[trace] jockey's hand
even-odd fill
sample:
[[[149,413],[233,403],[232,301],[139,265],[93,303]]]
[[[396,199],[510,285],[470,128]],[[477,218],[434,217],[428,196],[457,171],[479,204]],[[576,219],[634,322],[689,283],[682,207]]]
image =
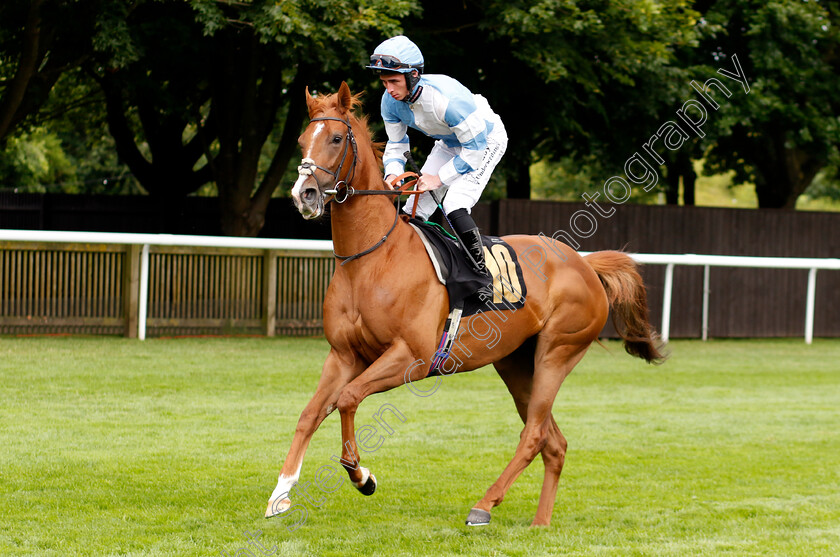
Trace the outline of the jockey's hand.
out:
[[[418,183],[418,189],[421,191],[427,191],[437,189],[443,185],[443,184],[439,177],[435,175],[424,174],[419,178]]]
[[[390,174],[385,177],[385,182],[390,186],[392,190],[397,188],[398,186],[395,182],[397,176],[392,174]]]

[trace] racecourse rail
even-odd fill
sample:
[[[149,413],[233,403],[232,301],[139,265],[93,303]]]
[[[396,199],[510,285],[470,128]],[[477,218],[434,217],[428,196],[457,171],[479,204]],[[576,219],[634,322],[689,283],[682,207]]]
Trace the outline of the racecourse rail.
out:
[[[260,250],[280,250],[287,253],[319,253],[329,256],[332,252],[332,242],[327,240],[272,239],[155,234],[45,231],[0,229],[0,241],[19,242],[123,245],[140,247],[139,293],[136,337],[141,340],[146,339],[147,316],[149,289],[149,255],[151,246],[168,246],[253,249]],[[702,340],[708,339],[708,320],[710,267],[772,268],[777,269],[805,269],[809,270],[806,295],[806,316],[804,326],[805,343],[811,344],[813,338],[817,270],[840,270],[840,259],[732,256],[687,254],[629,254],[638,262],[650,265],[666,265],[662,309],[661,337],[666,343],[669,339],[674,267],[679,266],[704,266],[704,280],[702,314]],[[583,256],[589,252],[580,252]]]

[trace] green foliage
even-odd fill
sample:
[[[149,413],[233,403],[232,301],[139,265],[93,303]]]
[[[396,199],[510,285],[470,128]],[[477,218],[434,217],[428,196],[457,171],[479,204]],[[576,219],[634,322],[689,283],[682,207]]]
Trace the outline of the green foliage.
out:
[[[410,0],[302,0],[256,1],[247,3],[221,2],[214,0],[191,0],[191,4],[206,35],[211,36],[232,26],[252,29],[262,43],[278,43],[278,52],[288,63],[315,57],[322,71],[329,72],[344,68],[354,56],[360,63],[366,58],[371,34],[386,36],[400,33],[400,20],[420,10],[418,3]]]
[[[14,191],[22,193],[117,194],[138,194],[139,190],[135,181],[125,166],[118,163],[115,156],[113,142],[103,129],[97,140],[90,136],[69,135],[70,144],[64,140],[61,131],[37,127],[25,132],[19,133],[9,138],[0,154],[0,190]]]
[[[688,83],[680,69],[673,64],[675,49],[690,47],[696,39],[693,25],[696,16],[688,2],[575,2],[563,0],[485,1],[461,5],[448,2],[424,2],[424,18],[406,24],[426,55],[428,72],[449,74],[463,82],[474,91],[485,95],[506,124],[510,143],[498,171],[508,180],[508,196],[529,197],[528,167],[537,160],[575,159],[577,164],[596,158],[611,167],[623,167],[624,161],[639,148],[638,144],[659,127],[662,111],[675,103],[679,86]]]
[[[223,232],[228,234],[255,235],[262,226],[266,203],[277,188],[293,154],[305,112],[303,93],[305,85],[316,91],[325,82],[336,89],[341,80],[359,75],[371,41],[380,36],[397,32],[400,18],[419,11],[415,3],[377,0],[360,2],[344,0],[279,2],[268,1],[234,2],[165,0],[157,2],[139,2],[112,15],[123,22],[109,32],[99,31],[95,61],[89,69],[102,88],[106,100],[108,124],[119,154],[148,192],[163,199],[175,198],[199,191],[205,194],[211,181],[221,199]]]
[[[556,162],[543,159],[531,166],[532,199],[543,199],[580,202],[582,193],[590,193],[599,187],[599,178],[607,174],[596,160],[592,160],[582,164],[570,157],[566,157]]]
[[[482,199],[510,196],[565,199],[599,189],[692,93],[688,82],[712,77],[737,54],[750,81],[750,94],[737,91],[709,116],[704,140],[687,142],[680,152],[705,161],[705,171],[714,176],[734,172],[734,184],[754,184],[761,204],[790,205],[806,187],[809,200],[840,198],[837,150],[840,143],[840,2],[830,1],[548,0],[391,0],[90,0],[43,0],[42,55],[29,82],[25,101],[10,111],[8,91],[21,62],[28,10],[36,3],[17,0],[0,4],[0,129],[4,112],[11,117],[10,143],[0,153],[3,187],[110,192],[138,191],[138,182],[157,194],[218,193],[237,216],[245,213],[290,183],[303,87],[332,92],[346,79],[354,91],[367,91],[364,108],[378,130],[379,83],[363,67],[372,47],[387,36],[405,32],[423,48],[429,73],[448,73],[487,98],[505,122],[511,144]],[[106,98],[125,121],[127,131],[120,138],[106,117]],[[647,202],[656,197],[654,192],[633,201]]]
[[[113,139],[107,129],[101,95],[94,84],[79,71],[71,71],[61,76],[53,88],[53,93],[31,118],[32,122],[43,121],[43,125],[28,123],[22,126],[8,139],[5,147],[0,153],[0,189],[24,192],[109,194],[136,194],[142,191],[127,167],[118,160]]]
[[[829,156],[829,161],[827,165],[815,178],[809,187],[805,192],[804,196],[810,199],[823,199],[838,202],[840,202],[840,153],[837,148],[833,148]]]
[[[837,2],[798,2],[788,1],[715,2],[704,16],[715,30],[707,35],[698,51],[691,55],[697,59],[710,52],[715,63],[726,63],[737,54],[750,81],[750,93],[733,95],[715,116],[715,128],[707,141],[707,171],[714,173],[734,169],[736,183],[756,182],[761,206],[790,206],[809,184],[816,173],[827,164],[832,152],[840,145],[840,97],[836,94],[840,84],[840,60],[837,55],[840,44],[840,6]],[[711,74],[712,60],[702,60]]]
[[[582,195],[600,192],[606,178],[622,173],[621,169],[607,167],[594,157],[584,159],[576,158],[570,156],[554,161],[543,159],[533,164],[530,168],[532,199],[542,199],[560,201],[583,202]],[[659,193],[656,188],[647,193],[642,187],[632,188],[630,203],[651,204],[659,202]]]
[[[54,133],[42,128],[37,128],[29,132],[21,134],[8,140],[0,156],[0,187],[21,192],[44,192],[47,185],[75,181],[75,169],[62,148],[60,140]]]
[[[512,55],[534,70],[542,81],[549,84],[563,80],[566,86],[577,83],[583,91],[598,96],[605,85],[614,81],[632,88],[640,74],[658,71],[673,62],[672,48],[694,43],[693,27],[697,14],[690,9],[691,2],[683,0],[668,0],[663,2],[626,0],[607,2],[579,2],[571,0],[539,0],[530,2],[490,2],[484,26],[491,36],[504,36],[510,39]],[[594,99],[580,99],[584,105]]]
[[[95,24],[95,32],[92,38],[92,46],[97,53],[104,54],[101,59],[110,68],[118,68],[138,60],[142,55],[142,50],[132,39],[127,19],[133,10],[145,1],[141,0],[134,3],[125,1],[107,2],[103,4]]]

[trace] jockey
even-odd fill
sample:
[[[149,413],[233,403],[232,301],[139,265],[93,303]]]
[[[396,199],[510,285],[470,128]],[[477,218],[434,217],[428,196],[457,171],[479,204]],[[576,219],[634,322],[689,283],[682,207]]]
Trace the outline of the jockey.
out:
[[[504,125],[483,96],[473,94],[458,81],[445,75],[422,75],[425,60],[418,47],[405,36],[400,35],[386,40],[377,47],[367,68],[377,71],[386,90],[381,100],[381,112],[388,140],[384,151],[385,179],[389,184],[404,171],[406,159],[403,153],[409,150],[408,126],[437,140],[423,165],[418,185],[421,191],[438,190],[443,198],[442,206],[455,232],[476,263],[480,273],[486,274],[483,246],[478,228],[470,214],[506,149],[508,140]],[[428,192],[410,199],[403,208],[409,215],[416,202],[418,215],[427,220],[436,209],[438,205]]]

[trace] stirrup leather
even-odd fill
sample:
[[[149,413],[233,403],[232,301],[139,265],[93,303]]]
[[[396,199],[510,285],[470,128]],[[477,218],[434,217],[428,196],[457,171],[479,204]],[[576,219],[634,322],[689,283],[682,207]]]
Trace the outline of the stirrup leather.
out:
[[[429,377],[441,374],[441,370],[443,365],[449,357],[455,340],[457,338],[461,317],[463,310],[463,300],[457,306],[453,308],[445,324],[440,343],[431,363]]]

